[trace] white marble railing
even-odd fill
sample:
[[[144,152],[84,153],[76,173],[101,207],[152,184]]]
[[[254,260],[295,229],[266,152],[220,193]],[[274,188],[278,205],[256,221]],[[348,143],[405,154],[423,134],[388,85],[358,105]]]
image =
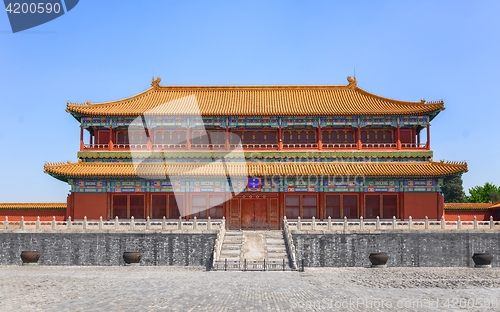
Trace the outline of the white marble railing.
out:
[[[290,227],[285,216],[283,219],[283,229],[285,241],[286,243],[287,253],[290,257],[291,263],[291,267],[295,270],[297,269],[296,256],[296,250],[293,241],[291,232]]]
[[[284,227],[290,231],[366,231],[389,230],[500,230],[500,221],[494,221],[492,217],[487,221],[478,221],[475,216],[473,221],[462,221],[459,216],[457,220],[447,220],[443,217],[439,220],[429,220],[428,218],[415,220],[410,216],[408,220],[386,219],[362,219],[346,219],[348,218],[334,220],[330,218],[323,221],[318,221],[314,218],[306,220],[299,219],[292,220],[284,218]]]
[[[219,261],[221,251],[223,242],[224,240],[226,228],[225,230],[225,219],[223,216],[223,218],[220,225],[218,230],[217,231],[217,235],[214,248],[213,265],[215,265],[217,261]]]
[[[39,217],[34,221],[24,221],[23,217],[18,221],[9,221],[6,216],[4,221],[0,221],[0,233],[10,231],[42,232],[49,231],[55,232],[76,231],[103,231],[107,232],[142,231],[217,231],[221,228],[225,228],[225,220],[211,220],[210,218],[203,220],[197,220],[195,216],[194,220],[188,221],[181,219],[169,219],[151,220],[148,218],[144,220],[126,219],[121,220],[117,218],[107,221],[103,220],[102,217],[98,220],[87,220],[86,216],[83,220],[78,220],[72,221],[70,217],[67,221],[56,221],[55,217],[50,221],[40,221]]]

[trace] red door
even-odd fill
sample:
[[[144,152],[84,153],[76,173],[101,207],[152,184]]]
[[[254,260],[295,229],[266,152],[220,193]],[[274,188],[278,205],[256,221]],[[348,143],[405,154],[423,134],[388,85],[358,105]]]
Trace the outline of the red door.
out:
[[[241,229],[268,229],[267,210],[267,199],[241,199]]]

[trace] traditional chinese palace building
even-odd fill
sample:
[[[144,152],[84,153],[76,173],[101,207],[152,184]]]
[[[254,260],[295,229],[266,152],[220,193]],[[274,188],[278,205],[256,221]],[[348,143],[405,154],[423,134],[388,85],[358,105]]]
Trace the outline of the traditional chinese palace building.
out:
[[[444,102],[411,102],[389,99],[365,91],[357,86],[356,80],[349,77],[347,85],[333,86],[160,86],[160,79],[153,80],[150,88],[132,97],[105,103],[67,103],[67,110],[80,124],[80,149],[77,162],[45,164],[44,172],[72,186],[67,201],[66,216],[75,219],[120,218],[153,219],[182,217],[204,219],[225,217],[229,228],[279,228],[281,218],[327,219],[360,218],[405,219],[409,217],[439,219],[445,211],[440,186],[444,177],[467,172],[467,164],[432,160],[430,123],[444,108]]]

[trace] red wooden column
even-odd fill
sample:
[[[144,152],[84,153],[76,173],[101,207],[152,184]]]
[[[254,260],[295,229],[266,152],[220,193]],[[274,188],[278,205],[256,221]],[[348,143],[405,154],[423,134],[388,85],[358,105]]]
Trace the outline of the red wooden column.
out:
[[[427,150],[430,150],[430,124],[428,124],[427,127],[427,141],[426,146]]]
[[[190,141],[191,137],[191,133],[189,125],[186,130],[186,146],[187,150],[190,150],[191,148]]]
[[[93,133],[89,131],[90,141],[90,145],[92,146],[94,142],[93,137],[94,139],[94,137]]]
[[[397,150],[401,150],[401,146],[400,133],[400,128],[398,124],[396,133],[397,139]]]
[[[113,150],[113,131],[112,126],[110,126],[109,135],[109,150]]]
[[[322,150],[322,135],[321,131],[320,118],[318,118],[318,122],[317,135],[317,139],[318,149],[321,150]]]
[[[228,126],[226,126],[225,135],[225,149],[228,150],[230,149],[229,138],[229,130]]]
[[[80,128],[80,151],[83,151],[84,149],[83,134],[84,130],[82,125]]]
[[[420,130],[417,134],[417,148],[420,148]]]
[[[278,129],[278,150],[282,150],[283,149],[282,134],[282,129],[281,124]]]
[[[361,134],[360,130],[360,126],[358,125],[356,132],[357,142],[357,149],[360,150],[362,149]]]
[[[147,129],[147,146],[148,150],[152,150],[152,142],[151,137],[153,136],[152,129]]]

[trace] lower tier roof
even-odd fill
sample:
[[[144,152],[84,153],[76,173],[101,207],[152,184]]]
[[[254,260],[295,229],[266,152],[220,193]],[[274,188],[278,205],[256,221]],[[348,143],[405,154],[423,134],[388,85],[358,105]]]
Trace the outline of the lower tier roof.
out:
[[[186,163],[184,162],[170,163],[144,162],[140,163],[124,162],[111,163],[107,162],[83,162],[56,163],[49,163],[44,165],[44,172],[65,182],[70,178],[103,177],[118,177],[123,178],[146,177],[164,177],[169,175],[182,176],[251,176],[255,177],[264,176],[353,176],[378,177],[441,177],[469,171],[466,163],[446,162],[329,162],[237,162]]]
[[[0,203],[0,210],[30,210],[34,209],[39,210],[49,210],[66,209],[67,207],[67,203],[63,202],[59,203],[52,203],[46,202],[44,203]]]

